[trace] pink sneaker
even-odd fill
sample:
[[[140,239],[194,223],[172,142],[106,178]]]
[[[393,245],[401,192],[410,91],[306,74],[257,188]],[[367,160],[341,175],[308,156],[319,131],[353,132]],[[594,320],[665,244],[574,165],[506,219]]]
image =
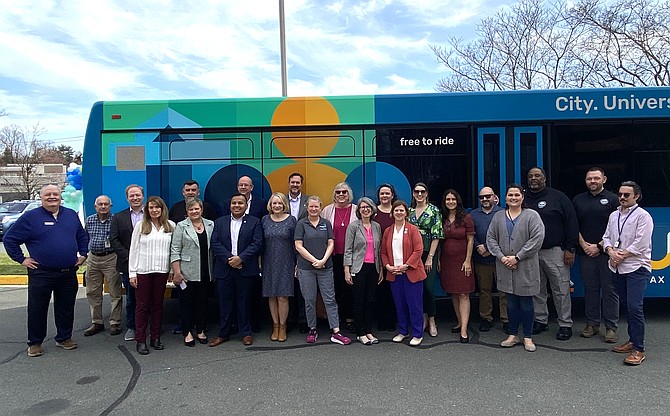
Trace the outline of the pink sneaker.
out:
[[[343,345],[349,345],[352,341],[347,337],[341,334],[341,332],[331,333],[331,342]]]
[[[306,338],[306,342],[309,343],[315,343],[318,337],[318,336],[317,332],[315,328],[311,328]]]

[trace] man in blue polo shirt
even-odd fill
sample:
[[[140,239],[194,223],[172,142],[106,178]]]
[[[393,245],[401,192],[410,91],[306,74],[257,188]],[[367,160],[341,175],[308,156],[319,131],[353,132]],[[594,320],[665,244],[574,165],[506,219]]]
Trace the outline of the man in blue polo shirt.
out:
[[[74,309],[78,285],[76,274],[78,268],[86,259],[85,255],[88,251],[88,236],[82,225],[76,212],[68,208],[62,207],[60,189],[56,184],[44,185],[40,192],[42,206],[26,213],[20,217],[4,238],[5,249],[10,258],[28,268],[28,355],[32,357],[42,356],[43,352],[42,345],[47,333],[47,321],[48,309],[52,294],[54,298],[54,315],[57,331],[55,338],[56,345],[67,350],[77,349],[77,344],[72,338],[74,315]],[[25,257],[20,244],[25,244],[30,256]]]

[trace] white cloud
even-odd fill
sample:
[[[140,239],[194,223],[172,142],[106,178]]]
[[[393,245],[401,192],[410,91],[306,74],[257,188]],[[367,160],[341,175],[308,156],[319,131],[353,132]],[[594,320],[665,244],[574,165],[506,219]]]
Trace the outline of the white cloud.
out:
[[[90,105],[97,100],[124,100],[174,98],[276,96],[281,94],[279,43],[278,1],[274,0],[223,1],[217,0],[85,0],[59,1],[26,0],[19,2],[4,2],[0,18],[0,107],[4,107],[25,125],[40,119],[50,132],[65,137],[83,134]],[[511,1],[501,0],[286,0],[285,4],[290,95],[370,94],[432,91],[441,71],[429,47],[429,43],[441,43],[449,34],[469,33],[480,18]]]

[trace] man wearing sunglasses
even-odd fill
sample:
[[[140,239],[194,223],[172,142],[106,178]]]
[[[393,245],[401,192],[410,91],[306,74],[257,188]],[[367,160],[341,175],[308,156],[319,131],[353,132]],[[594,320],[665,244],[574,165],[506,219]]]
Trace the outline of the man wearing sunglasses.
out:
[[[479,192],[480,207],[473,210],[470,214],[473,220],[475,232],[474,241],[475,252],[473,254],[474,268],[480,290],[479,297],[479,312],[481,320],[479,331],[486,332],[492,328],[493,322],[493,310],[492,291],[495,278],[495,257],[490,254],[486,246],[486,237],[488,229],[494,214],[502,209],[497,203],[498,199],[491,187],[483,187]],[[505,294],[499,291],[499,303],[500,319],[503,324],[503,327],[506,331],[508,322],[506,305]]]
[[[541,167],[535,167],[530,169],[527,176],[529,189],[525,192],[524,207],[535,210],[540,215],[545,227],[545,235],[539,255],[540,269],[540,293],[534,296],[535,321],[533,327],[533,334],[538,334],[548,329],[547,282],[549,282],[558,318],[559,330],[556,336],[557,340],[565,341],[570,339],[572,335],[572,326],[570,288],[570,268],[574,262],[576,247],[578,243],[578,224],[574,208],[570,200],[563,192],[546,186],[546,173]]]
[[[602,236],[606,228],[610,214],[619,206],[617,195],[603,188],[607,180],[603,168],[593,167],[587,171],[585,180],[587,191],[574,197],[573,201],[579,225],[579,239],[578,256],[581,275],[584,287],[585,312],[587,323],[580,336],[586,338],[590,338],[600,333],[601,315],[601,295],[602,297],[602,319],[606,327],[605,336],[605,342],[612,343],[617,342],[616,331],[618,327],[619,311],[619,299],[612,282],[612,276],[607,264],[609,259],[602,251]]]
[[[633,181],[625,181],[620,186],[618,196],[620,206],[617,210],[611,213],[603,239],[604,252],[609,256],[608,266],[612,273],[613,282],[619,293],[620,301],[626,306],[629,341],[611,348],[614,352],[628,354],[623,363],[631,365],[639,365],[644,361],[645,357],[644,339],[645,331],[644,313],[643,309],[644,293],[651,276],[651,241],[654,224],[651,215],[637,204],[642,195],[640,186]]]

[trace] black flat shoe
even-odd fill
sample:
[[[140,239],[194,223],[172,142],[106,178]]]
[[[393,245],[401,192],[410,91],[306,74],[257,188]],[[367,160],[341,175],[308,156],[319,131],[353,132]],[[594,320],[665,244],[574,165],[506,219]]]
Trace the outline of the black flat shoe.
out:
[[[208,343],[208,339],[207,337],[203,338],[197,337],[198,342],[201,344],[206,344]]]
[[[194,347],[195,345],[195,339],[190,340],[192,341],[188,341],[184,340],[184,345],[188,347]]]
[[[451,329],[451,333],[460,333],[460,331],[461,327],[459,326],[457,327],[452,327]]]
[[[147,355],[149,354],[149,350],[147,347],[146,343],[137,343],[136,347],[137,351],[140,355]]]
[[[469,343],[469,335],[468,337],[464,337],[460,336],[460,343]]]
[[[159,339],[156,340],[151,340],[150,342],[150,346],[156,350],[164,350],[164,346]]]

